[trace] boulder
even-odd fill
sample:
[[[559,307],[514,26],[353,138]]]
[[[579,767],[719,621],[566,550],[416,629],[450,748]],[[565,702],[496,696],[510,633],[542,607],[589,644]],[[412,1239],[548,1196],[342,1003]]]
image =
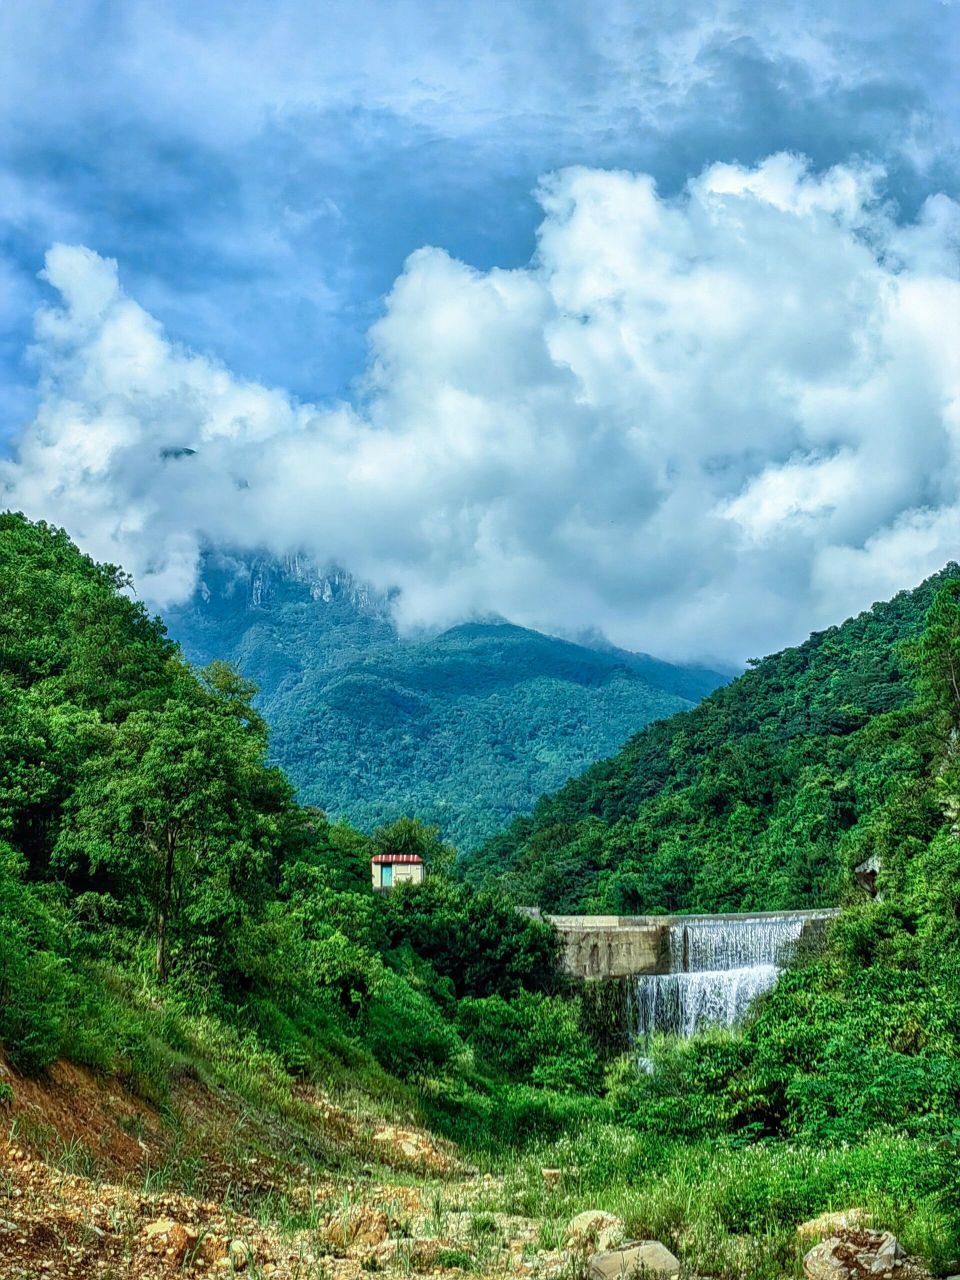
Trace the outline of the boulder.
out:
[[[854,1207],[842,1211],[824,1213],[799,1225],[796,1233],[803,1244],[816,1242],[835,1235],[841,1230],[853,1228],[864,1228],[869,1225],[870,1216],[866,1208]]]
[[[567,1248],[584,1251],[594,1247],[602,1251],[609,1248],[614,1239],[622,1239],[623,1224],[619,1218],[605,1211],[597,1210],[587,1210],[578,1214],[568,1223],[566,1231]],[[601,1245],[600,1237],[603,1232],[607,1239]]]
[[[622,1280],[627,1277],[647,1277],[651,1280],[673,1280],[680,1275],[681,1263],[662,1243],[655,1241],[641,1241],[632,1243],[621,1248],[600,1252],[590,1257],[587,1266],[587,1280]]]
[[[623,1223],[618,1220],[612,1224],[600,1230],[596,1236],[596,1252],[604,1252],[617,1248],[624,1243],[625,1234]]]
[[[807,1280],[858,1280],[862,1277],[868,1277],[872,1280],[891,1280],[902,1272],[907,1257],[895,1237],[890,1232],[878,1232],[855,1228],[841,1228],[837,1233],[817,1245],[806,1254],[803,1262],[804,1274]]]

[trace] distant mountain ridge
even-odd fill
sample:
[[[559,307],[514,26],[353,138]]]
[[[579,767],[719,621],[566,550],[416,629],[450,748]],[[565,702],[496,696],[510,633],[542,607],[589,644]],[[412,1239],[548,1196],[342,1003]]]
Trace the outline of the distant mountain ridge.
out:
[[[219,657],[233,662],[261,688],[259,706],[271,726],[271,753],[300,788],[301,798],[367,828],[408,812],[439,823],[446,836],[464,848],[472,848],[531,806],[537,797],[615,749],[646,723],[690,707],[728,677],[705,668],[672,666],[647,655],[574,643],[503,622],[467,622],[437,635],[401,638],[392,620],[390,595],[376,592],[344,570],[322,566],[307,556],[207,554],[193,599],[166,612],[167,627],[192,661],[203,663]]]

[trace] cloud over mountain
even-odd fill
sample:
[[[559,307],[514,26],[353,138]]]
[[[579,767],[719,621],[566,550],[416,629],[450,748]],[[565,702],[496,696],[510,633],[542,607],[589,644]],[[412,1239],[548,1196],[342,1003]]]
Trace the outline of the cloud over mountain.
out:
[[[0,463],[4,503],[64,524],[88,551],[129,567],[142,594],[160,606],[189,593],[203,542],[310,551],[382,586],[399,585],[401,622],[442,623],[489,610],[543,629],[601,628],[616,642],[676,656],[738,659],[779,645],[915,580],[956,554],[960,529],[960,207],[944,196],[932,196],[908,225],[884,201],[883,172],[866,162],[814,172],[796,156],[778,153],[752,169],[717,163],[669,199],[643,174],[570,167],[544,179],[536,254],[524,269],[479,271],[435,248],[410,256],[369,336],[369,363],[350,403],[319,407],[234,376],[217,362],[179,347],[121,287],[116,264],[82,247],[53,247],[45,276],[60,298],[37,315],[35,355],[41,403],[12,460]]]

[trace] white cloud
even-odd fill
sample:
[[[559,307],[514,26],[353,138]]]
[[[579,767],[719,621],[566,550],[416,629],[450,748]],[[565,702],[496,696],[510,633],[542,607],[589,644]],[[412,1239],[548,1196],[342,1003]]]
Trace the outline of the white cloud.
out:
[[[41,407],[12,461],[0,464],[5,503],[64,524],[87,550],[130,568],[142,594],[161,606],[189,592],[203,542],[309,550],[383,586],[399,584],[401,620],[440,624],[488,610],[546,629],[601,628],[620,643],[673,655],[739,659],[796,639],[960,556],[960,285],[957,257],[960,210],[943,195],[930,200],[913,227],[898,225],[879,197],[882,175],[866,164],[814,174],[797,157],[778,155],[751,170],[717,164],[673,200],[662,199],[648,176],[577,168],[554,174],[542,184],[543,221],[534,262],[524,270],[479,272],[433,248],[411,255],[370,335],[370,362],[352,405],[316,407],[235,377],[216,362],[179,348],[121,288],[115,265],[82,248],[56,246],[47,257],[46,277],[61,299],[36,318]]]

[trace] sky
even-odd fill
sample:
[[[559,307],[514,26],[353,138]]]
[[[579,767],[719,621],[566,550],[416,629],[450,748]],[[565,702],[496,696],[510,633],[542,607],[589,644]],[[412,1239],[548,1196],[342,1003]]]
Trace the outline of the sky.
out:
[[[151,608],[189,596],[204,546],[304,551],[398,592],[398,622],[428,628],[492,613],[563,635],[599,630],[615,643],[675,658],[736,662],[780,647],[916,582],[960,553],[960,4],[942,0],[759,3],[484,0],[473,5],[429,0],[211,0],[207,3],[8,0],[0,8],[0,503],[63,525],[87,551],[128,567]]]

